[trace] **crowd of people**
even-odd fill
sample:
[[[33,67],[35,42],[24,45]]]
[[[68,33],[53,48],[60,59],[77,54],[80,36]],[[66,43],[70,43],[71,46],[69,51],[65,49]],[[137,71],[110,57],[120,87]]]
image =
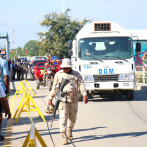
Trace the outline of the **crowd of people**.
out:
[[[25,61],[23,61],[18,58],[18,59],[13,60],[13,59],[11,60],[10,58],[8,61],[8,67],[9,71],[10,81],[21,80],[27,79],[28,72],[29,68],[29,63],[26,58]]]

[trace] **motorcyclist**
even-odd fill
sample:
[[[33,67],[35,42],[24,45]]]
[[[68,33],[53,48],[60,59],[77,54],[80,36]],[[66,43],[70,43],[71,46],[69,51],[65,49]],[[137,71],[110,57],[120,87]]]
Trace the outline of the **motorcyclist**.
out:
[[[46,75],[51,73],[51,72],[53,68],[53,66],[49,58],[47,59],[47,63],[45,63],[45,65],[43,77],[43,82],[45,85],[46,81],[46,77],[47,79]],[[53,80],[53,77],[51,77],[51,80]]]

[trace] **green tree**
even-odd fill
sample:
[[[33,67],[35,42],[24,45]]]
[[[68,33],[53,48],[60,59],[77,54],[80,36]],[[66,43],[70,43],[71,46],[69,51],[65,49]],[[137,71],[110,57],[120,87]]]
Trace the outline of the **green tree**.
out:
[[[16,49],[16,58],[18,58],[18,56],[25,56],[23,48],[19,47],[17,48]]]
[[[27,42],[24,46],[24,47],[23,51],[26,56],[38,56],[39,48],[37,44],[38,41],[34,40],[31,40]],[[27,49],[27,54],[26,52]]]
[[[12,49],[11,51],[10,49],[10,59],[15,59],[17,55],[16,54],[16,50]]]
[[[10,58],[13,59],[18,58],[20,56],[25,56],[24,53],[23,48],[19,47],[15,48],[17,49],[11,49],[10,52]]]
[[[71,18],[68,14],[68,12],[71,10],[67,9],[65,12],[65,13],[58,14],[54,12],[48,15],[45,15],[45,19],[41,22],[41,26],[46,27],[48,31],[39,33],[39,35],[41,39],[41,41],[39,45],[40,46],[39,53],[39,54],[43,55],[44,54],[49,52],[47,51],[51,51],[52,54],[55,55],[62,57],[68,57],[68,51],[67,44],[68,40],[72,40],[79,31],[86,23],[90,21],[91,20],[85,19],[83,21],[73,20]]]

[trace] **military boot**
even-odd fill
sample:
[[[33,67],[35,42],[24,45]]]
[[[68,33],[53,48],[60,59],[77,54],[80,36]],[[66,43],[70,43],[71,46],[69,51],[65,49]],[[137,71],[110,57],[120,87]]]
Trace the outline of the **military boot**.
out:
[[[69,140],[72,140],[73,138],[72,133],[72,129],[68,129],[67,132],[67,136]]]
[[[64,145],[68,144],[68,140],[67,136],[65,132],[63,132],[61,133],[62,137],[62,144]]]

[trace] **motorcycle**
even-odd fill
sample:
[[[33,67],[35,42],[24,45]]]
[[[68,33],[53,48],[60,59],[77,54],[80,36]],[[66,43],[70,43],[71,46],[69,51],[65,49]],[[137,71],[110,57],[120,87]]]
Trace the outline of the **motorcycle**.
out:
[[[49,69],[44,73],[43,81],[43,85],[48,87],[48,89],[50,92],[53,84],[54,75],[53,72]]]

